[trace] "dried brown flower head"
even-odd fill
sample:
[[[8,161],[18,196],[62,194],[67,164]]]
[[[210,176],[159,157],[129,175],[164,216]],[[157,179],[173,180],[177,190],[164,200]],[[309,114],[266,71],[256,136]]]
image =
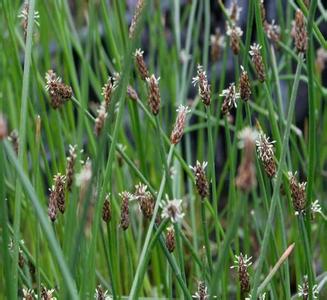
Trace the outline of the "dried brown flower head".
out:
[[[25,263],[25,259],[23,253],[23,252],[19,247],[18,260],[18,264],[20,268],[24,268]]]
[[[55,289],[48,289],[44,286],[42,284],[41,289],[41,300],[56,300],[56,299],[53,295],[55,291]]]
[[[66,187],[68,191],[71,191],[72,186],[75,172],[74,169],[77,156],[76,150],[77,152],[77,145],[71,146],[73,145],[69,145],[69,156],[67,157],[66,174]]]
[[[214,62],[218,61],[221,56],[222,52],[222,48],[223,50],[225,46],[225,38],[221,33],[219,28],[216,28],[215,33],[210,36],[211,48],[211,58],[213,62]]]
[[[252,257],[247,258],[247,255],[243,255],[241,252],[240,255],[235,255],[234,265],[230,268],[235,268],[238,270],[239,280],[241,287],[241,292],[247,294],[250,290],[250,277],[248,271],[249,266],[251,266],[251,261]]]
[[[23,8],[21,12],[18,16],[18,17],[22,19],[22,23],[21,24],[23,29],[24,35],[24,41],[26,41],[27,33],[28,22],[29,14],[29,2],[27,1],[25,1]],[[35,10],[34,13],[33,19],[36,26],[38,26],[40,25],[38,21],[39,17],[39,12]]]
[[[246,72],[243,66],[241,66],[241,70],[242,70],[240,78],[240,98],[245,101],[247,101],[250,99],[251,95],[251,87],[249,77],[247,71]]]
[[[209,106],[210,105],[211,97],[210,85],[209,85],[206,73],[201,65],[198,65],[197,70],[197,76],[193,78],[192,82],[194,85],[194,86],[198,85],[198,92],[203,103],[207,106]]]
[[[229,114],[232,108],[235,107],[236,109],[237,105],[237,99],[241,98],[240,97],[240,93],[236,92],[236,90],[235,83],[231,83],[229,87],[226,89],[224,89],[220,95],[220,96],[224,97],[224,100],[222,106],[222,113],[225,115]]]
[[[110,200],[109,194],[107,194],[104,201],[102,212],[102,218],[104,222],[109,223],[111,219],[112,215],[111,201]]]
[[[131,23],[129,30],[129,38],[133,38],[135,33],[136,28],[141,14],[144,6],[145,2],[144,0],[138,0],[136,6],[135,10]]]
[[[54,184],[50,190],[49,202],[48,209],[48,214],[52,222],[56,221],[57,213],[58,208],[62,214],[65,210],[65,189],[64,191],[65,183],[65,176],[64,176],[59,173],[58,174],[54,176]]]
[[[58,208],[61,213],[64,213],[65,211],[65,184],[66,178],[65,176],[58,173],[58,174],[54,176],[54,181],[55,191],[54,191],[57,198],[57,200],[56,200]]]
[[[243,129],[243,130],[239,132],[240,146],[244,149],[243,154],[242,161],[238,169],[238,174],[236,178],[236,186],[243,191],[248,192],[254,187],[256,186],[256,174],[254,160],[255,147],[255,143],[257,136],[257,132],[251,128],[247,127]]]
[[[265,67],[263,63],[263,60],[260,51],[261,47],[262,46],[255,43],[249,48],[251,49],[249,52],[250,55],[256,71],[257,77],[260,82],[264,82],[265,80]]]
[[[176,245],[175,234],[174,228],[175,227],[171,226],[167,228],[166,237],[166,246],[168,250],[168,251],[172,253],[174,250]]]
[[[187,112],[188,114],[191,110],[186,106],[180,105],[177,110],[178,113],[174,127],[172,131],[170,139],[171,143],[175,145],[179,143],[184,133],[185,123],[186,125],[186,120]]]
[[[320,73],[325,69],[325,67],[327,60],[327,50],[323,49],[325,48],[320,47],[317,51],[316,54],[316,58],[315,63],[317,71]]]
[[[116,89],[118,82],[111,77],[109,76],[107,81],[102,88],[102,92],[101,95],[103,96],[103,100],[105,104],[104,103],[106,112],[107,111],[110,103],[113,91]]]
[[[226,33],[229,37],[230,35],[230,46],[232,50],[234,55],[238,55],[240,50],[240,39],[243,34],[243,32],[240,27],[233,25],[234,26],[230,26],[228,24]]]
[[[264,29],[267,36],[270,40],[276,43],[280,41],[280,26],[279,26],[275,24],[275,20],[272,20],[271,24],[266,21],[264,23]]]
[[[135,89],[130,85],[128,85],[127,90],[127,94],[130,99],[134,101],[137,101],[139,98],[137,93]]]
[[[141,183],[140,183],[135,186],[134,198],[138,201],[140,209],[145,217],[149,219],[151,219],[153,215],[154,207],[154,199],[152,195],[149,191],[147,191],[148,186]]]
[[[304,15],[303,15],[302,11],[298,9],[296,12],[295,17],[295,35],[294,37],[295,41],[295,45],[298,51],[303,53],[306,52],[307,48],[308,39],[307,38],[307,32]]]
[[[107,194],[104,201],[102,212],[102,218],[104,222],[109,223],[111,219],[112,213],[111,204],[109,194]]]
[[[16,154],[17,155],[18,155],[19,147],[19,138],[17,130],[13,130],[8,137],[8,139],[11,143]]]
[[[146,80],[148,84],[149,93],[148,96],[148,104],[153,114],[153,115],[157,115],[159,112],[161,99],[160,95],[159,84],[160,77],[158,78],[157,78],[153,75],[149,76],[151,77],[146,78]]]
[[[128,192],[125,191],[121,193],[118,195],[122,198],[121,211],[120,227],[125,231],[127,229],[128,229],[130,221],[129,216],[129,202],[132,197],[132,195]]]
[[[145,80],[149,77],[149,73],[145,62],[143,57],[144,51],[140,50],[142,49],[137,49],[135,52],[134,56],[135,58],[135,63],[137,67],[139,74],[142,80]]]
[[[296,177],[296,173],[294,174],[291,172],[288,173],[289,177],[289,181],[290,187],[293,206],[295,211],[295,215],[297,215],[304,214],[306,209],[306,182],[298,182],[297,178]]]
[[[276,165],[274,157],[274,148],[273,143],[274,145],[275,141],[269,141],[269,137],[267,137],[264,133],[260,133],[256,142],[257,150],[258,155],[264,166],[264,168],[268,176],[271,177],[275,176],[276,172]]]
[[[97,116],[95,120],[95,124],[94,129],[95,135],[98,136],[100,135],[102,130],[104,126],[107,115],[106,108],[106,102],[102,102],[100,105],[100,106],[97,111]]]
[[[233,0],[231,6],[227,9],[227,13],[232,23],[235,24],[239,21],[240,15],[241,10],[242,12],[242,8],[238,5],[237,0]]]
[[[69,86],[64,84],[59,76],[58,78],[56,74],[53,70],[49,70],[46,74],[45,76],[46,80],[47,83],[45,87],[46,89],[49,93],[51,101],[50,103],[53,108],[56,109],[60,107],[67,101],[72,97],[72,88]]]
[[[191,297],[193,298],[201,300],[205,300],[209,299],[208,289],[204,281],[199,281],[198,283],[198,287],[197,292]]]
[[[33,290],[31,289],[27,289],[23,288],[22,290],[23,296],[23,300],[32,300],[36,299],[36,296]]]
[[[194,167],[190,166],[195,175],[195,181],[197,189],[198,192],[202,199],[203,200],[208,196],[209,192],[209,186],[207,178],[206,179],[205,169],[207,166],[207,162],[203,162],[202,164],[198,161],[197,161],[195,166]]]
[[[108,290],[104,290],[101,285],[98,285],[95,291],[94,299],[97,300],[110,300],[113,298],[108,294]]]

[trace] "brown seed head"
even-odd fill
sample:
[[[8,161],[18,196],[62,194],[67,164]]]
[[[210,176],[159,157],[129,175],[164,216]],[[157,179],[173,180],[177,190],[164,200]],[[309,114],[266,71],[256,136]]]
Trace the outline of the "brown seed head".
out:
[[[193,297],[194,298],[201,300],[205,300],[209,299],[208,289],[204,281],[199,281],[198,283],[198,287],[197,291]]]
[[[46,74],[45,78],[46,78],[47,83],[45,88],[49,93],[51,101],[50,103],[53,108],[56,109],[60,107],[68,100],[72,97],[72,89],[70,86],[66,85],[62,82],[60,77],[57,77],[56,73],[52,70],[49,70]]]
[[[139,98],[137,93],[135,89],[130,85],[128,85],[127,90],[127,94],[130,99],[134,101],[137,101]]]
[[[239,280],[241,288],[241,292],[244,293],[248,293],[250,290],[250,277],[248,271],[248,267],[252,264],[251,261],[251,257],[248,258],[246,254],[244,257],[242,253],[241,252],[239,256],[235,255],[234,266],[230,267],[232,268],[236,268],[238,270]]]
[[[257,150],[258,155],[260,160],[264,163],[264,168],[269,177],[271,177],[275,176],[276,172],[276,165],[274,157],[274,148],[273,143],[274,145],[275,141],[269,141],[269,137],[267,137],[264,133],[260,133],[256,142]]]
[[[222,52],[222,50],[225,46],[225,38],[221,33],[219,28],[216,28],[215,34],[214,34],[210,36],[211,48],[211,58],[213,62],[217,62],[221,56]]]
[[[135,186],[134,198],[138,200],[138,201],[140,209],[145,217],[149,219],[151,219],[153,215],[154,207],[154,199],[152,195],[148,190],[147,192],[147,186],[141,183],[139,183],[139,184]]]
[[[243,34],[243,32],[240,27],[234,25],[231,27],[228,25],[226,33],[229,37],[230,35],[230,46],[232,50],[234,55],[238,55],[240,50],[240,39]]]
[[[241,66],[242,74],[241,72],[240,83],[240,96],[242,100],[247,101],[250,99],[251,95],[251,87],[249,77],[247,71],[244,70],[243,66]]]
[[[178,113],[174,127],[172,131],[170,140],[172,144],[176,144],[175,145],[179,143],[183,135],[186,121],[186,116],[191,110],[186,106],[180,105],[177,110]]]
[[[66,178],[65,176],[58,173],[58,174],[54,176],[54,185],[55,189],[54,191],[56,199],[57,206],[60,212],[63,213],[65,212],[65,184]]]
[[[207,162],[203,162],[202,165],[198,160],[193,168],[192,166],[189,167],[193,170],[195,177],[195,179],[197,190],[203,201],[207,197],[209,193],[209,186],[207,178],[206,179],[205,169],[207,165]]]
[[[166,246],[169,252],[172,253],[174,251],[176,244],[175,236],[175,232],[173,226],[171,226],[167,228],[166,239]]]
[[[144,0],[138,0],[136,6],[135,10],[131,23],[129,30],[129,38],[133,38],[135,33],[136,28],[139,20],[139,18],[142,12],[145,2]]]
[[[105,122],[106,116],[107,118],[106,106],[106,102],[102,102],[100,106],[97,111],[98,114],[96,119],[95,122],[94,131],[96,136],[99,136],[103,128]]]
[[[207,106],[211,105],[210,104],[211,98],[210,86],[208,82],[206,73],[201,65],[198,65],[197,70],[197,76],[193,78],[192,83],[195,85],[193,86],[198,85],[198,92],[203,103]]]
[[[140,77],[144,80],[149,77],[149,73],[145,62],[143,57],[144,51],[140,50],[142,49],[137,49],[135,52],[134,56],[135,58],[135,63],[137,67]]]
[[[103,96],[103,100],[105,104],[105,110],[107,111],[111,100],[112,94],[116,86],[115,81],[113,84],[113,79],[109,76],[107,81],[102,88],[102,92],[101,95]]]
[[[266,20],[264,23],[264,29],[266,34],[268,38],[269,39],[275,43],[279,42],[280,40],[280,26],[276,25],[274,20],[271,21],[273,22],[269,23]]]
[[[308,39],[307,38],[307,32],[304,15],[303,15],[302,11],[298,9],[296,12],[295,17],[295,35],[294,37],[295,41],[295,45],[298,51],[304,53],[306,52],[307,48]]]
[[[265,68],[264,66],[262,57],[260,52],[261,46],[255,43],[249,48],[251,49],[249,52],[250,55],[256,71],[257,77],[260,82],[264,82],[265,80]]]
[[[248,192],[254,187],[256,186],[256,173],[254,161],[255,145],[256,138],[257,136],[257,132],[251,128],[247,127],[239,132],[240,144],[241,147],[244,148],[243,154],[242,161],[238,169],[238,174],[236,180],[236,186],[243,191]]]
[[[8,139],[11,143],[16,154],[17,155],[18,155],[19,147],[19,138],[17,130],[13,130],[8,137]]]
[[[236,92],[236,90],[235,83],[231,83],[229,87],[226,89],[224,89],[220,95],[224,97],[224,100],[222,106],[222,113],[225,115],[229,114],[233,107],[237,108],[237,99],[240,98],[240,93]]]
[[[306,182],[298,182],[298,181],[296,177],[296,173],[294,174],[293,175],[290,171],[289,174],[289,181],[293,205],[295,212],[296,215],[303,214],[305,213],[306,207]]]
[[[148,97],[148,104],[153,114],[153,115],[157,115],[159,112],[161,99],[160,95],[159,84],[160,77],[158,78],[157,78],[153,75],[149,76],[151,77],[146,78],[146,80],[148,84],[148,88],[149,92]]]
[[[112,213],[110,198],[108,194],[107,194],[104,201],[102,212],[102,218],[104,222],[109,223],[111,219]]]
[[[122,199],[121,210],[121,215],[120,226],[124,231],[127,229],[128,229],[130,221],[129,216],[129,201],[132,197],[132,195],[128,192],[125,191],[119,194]]]
[[[69,156],[67,157],[66,174],[66,187],[68,191],[71,191],[72,186],[74,178],[74,173],[75,175],[74,169],[77,156],[77,152],[76,154],[77,149],[77,145],[71,146],[73,145],[69,145]]]

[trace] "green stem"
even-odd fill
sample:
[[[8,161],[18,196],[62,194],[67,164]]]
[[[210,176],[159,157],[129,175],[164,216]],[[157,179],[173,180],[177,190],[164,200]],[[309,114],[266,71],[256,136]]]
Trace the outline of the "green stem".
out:
[[[266,257],[266,253],[268,249],[268,245],[270,240],[270,234],[273,227],[273,223],[277,202],[279,198],[280,187],[282,179],[283,171],[284,164],[288,146],[291,125],[295,107],[296,98],[300,76],[302,66],[303,62],[303,56],[301,53],[298,58],[298,63],[290,101],[288,114],[281,153],[278,166],[279,165],[277,173],[270,207],[262,244],[258,263],[254,279],[252,294],[252,299],[256,299],[257,295],[257,291],[264,261]]]

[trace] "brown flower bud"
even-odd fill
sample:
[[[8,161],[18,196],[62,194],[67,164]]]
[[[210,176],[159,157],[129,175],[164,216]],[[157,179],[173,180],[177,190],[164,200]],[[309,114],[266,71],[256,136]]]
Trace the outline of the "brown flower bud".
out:
[[[143,56],[144,51],[140,50],[142,49],[137,49],[135,52],[134,56],[135,58],[135,63],[137,67],[139,73],[142,80],[147,80],[145,79],[149,77],[149,73],[145,62]]]
[[[175,236],[175,232],[173,226],[167,228],[166,239],[166,246],[168,250],[168,251],[172,253],[174,251],[176,244]]]
[[[269,137],[266,137],[266,135],[262,133],[260,133],[258,138],[256,142],[257,147],[257,151],[259,158],[263,163],[264,164],[264,168],[268,176],[271,177],[275,176],[276,172],[276,164],[274,158],[274,149],[273,145],[276,141],[269,141]]]
[[[8,137],[8,139],[11,143],[16,154],[17,155],[18,155],[19,147],[19,138],[17,130],[13,130]]]
[[[217,62],[221,56],[222,52],[222,50],[225,46],[225,38],[221,33],[219,28],[216,28],[216,30],[215,34],[210,36],[211,46],[211,58],[213,62]]]
[[[226,89],[224,89],[220,95],[224,97],[224,100],[222,106],[222,111],[223,115],[225,115],[229,114],[233,107],[237,108],[237,99],[240,98],[240,93],[236,92],[236,90],[235,83],[231,83],[229,87]]]
[[[291,193],[292,201],[296,216],[297,215],[305,213],[306,205],[306,184],[308,183],[304,182],[300,183],[296,178],[295,174],[297,173],[293,174],[289,171],[289,181]]]
[[[103,100],[105,104],[105,111],[107,111],[111,100],[112,94],[115,88],[116,88],[116,84],[117,82],[112,83],[112,78],[110,77],[108,77],[107,83],[102,87],[102,91],[101,95],[103,96]]]
[[[129,218],[129,201],[132,197],[133,196],[129,193],[125,191],[119,194],[122,199],[121,209],[121,213],[120,226],[124,231],[127,229],[128,229],[130,221]]]
[[[72,97],[72,88],[69,86],[64,84],[59,76],[58,78],[56,74],[53,70],[49,70],[46,74],[45,78],[46,78],[47,83],[45,88],[49,93],[51,99],[51,103],[50,103],[53,108],[56,109],[60,107],[68,100]]]
[[[250,54],[252,58],[252,61],[254,65],[258,79],[260,82],[264,82],[265,80],[265,66],[264,66],[262,57],[260,52],[261,46],[255,43],[250,47],[249,55]]]
[[[77,145],[74,146],[70,145],[69,146],[69,156],[67,157],[66,176],[66,187],[68,191],[71,191],[72,186],[74,178],[74,168],[77,156],[76,152],[77,148]]]
[[[190,111],[188,107],[186,106],[180,105],[177,110],[178,113],[174,127],[172,131],[170,140],[172,144],[176,144],[175,145],[179,143],[184,133],[184,131],[186,120],[186,116]]]
[[[100,106],[97,111],[98,114],[96,120],[95,118],[95,122],[94,131],[96,136],[99,136],[103,128],[105,122],[106,116],[107,118],[106,106],[105,102],[102,102]]]
[[[103,205],[102,214],[102,218],[104,222],[109,223],[111,219],[112,212],[110,199],[108,193],[105,198],[104,204]]]
[[[248,72],[244,70],[243,66],[241,66],[242,74],[241,72],[240,83],[240,96],[242,100],[247,101],[250,99],[251,95],[251,87],[249,77],[247,73]]]
[[[250,290],[250,277],[248,271],[248,267],[252,264],[251,261],[251,257],[248,258],[246,254],[245,257],[241,252],[239,256],[235,255],[234,266],[230,267],[232,268],[236,268],[238,270],[239,280],[241,288],[241,292],[246,295]]]
[[[308,44],[307,37],[307,33],[304,15],[303,15],[302,11],[298,9],[296,12],[295,17],[295,38],[294,36],[295,41],[295,45],[298,51],[303,53],[306,52],[307,48],[307,42]]]
[[[148,84],[149,93],[148,98],[148,104],[153,114],[153,115],[157,115],[159,113],[161,98],[160,99],[159,80],[161,78],[157,78],[153,75],[150,75],[152,76],[146,79],[146,80]]]
[[[140,183],[139,184],[135,186],[135,191],[134,196],[138,201],[140,209],[145,217],[149,219],[151,219],[153,215],[154,207],[154,200],[152,194],[148,191],[147,190],[147,186]]]
[[[137,101],[139,98],[137,93],[135,89],[130,85],[128,85],[127,90],[127,94],[130,99],[134,101]]]
[[[207,165],[207,162],[203,162],[202,165],[198,160],[193,168],[191,165],[190,167],[193,171],[195,175],[195,179],[197,190],[203,201],[207,197],[209,193],[209,186],[208,181],[205,174],[205,169]]]
[[[144,0],[138,0],[136,6],[135,10],[131,23],[129,30],[129,38],[133,38],[135,33],[136,28],[139,20],[139,18],[143,9],[145,2]]]
[[[207,79],[206,73],[201,65],[198,65],[197,70],[197,76],[193,78],[192,83],[195,85],[193,86],[198,85],[198,91],[201,99],[203,103],[207,106],[211,105],[210,104],[211,98],[210,86]]]
[[[239,134],[240,142],[240,146],[244,148],[243,154],[242,161],[238,169],[238,174],[236,178],[236,185],[241,191],[249,192],[252,188],[256,186],[256,174],[254,160],[255,147],[255,143],[257,135],[256,131],[246,126]]]
[[[243,32],[240,27],[236,26],[233,25],[232,27],[228,26],[226,34],[229,36],[230,36],[230,46],[232,50],[234,55],[238,55],[240,50],[240,38],[243,34]]]

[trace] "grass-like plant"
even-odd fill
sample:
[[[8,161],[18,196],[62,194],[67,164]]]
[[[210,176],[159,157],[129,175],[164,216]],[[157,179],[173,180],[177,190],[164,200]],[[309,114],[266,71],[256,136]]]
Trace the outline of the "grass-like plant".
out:
[[[0,270],[0,299],[241,299],[327,299],[326,171],[327,161],[327,90],[324,84],[324,66],[327,59],[327,43],[322,30],[327,14],[321,0],[275,1],[277,21],[270,20],[263,1],[249,0],[241,14],[246,16],[246,27],[240,25],[240,6],[235,0],[227,8],[221,0],[163,1],[137,0],[132,10],[127,0],[72,1],[4,0],[0,2],[0,158]],[[225,18],[223,27],[214,29],[218,13]],[[296,117],[296,107],[308,107],[302,119]]]

